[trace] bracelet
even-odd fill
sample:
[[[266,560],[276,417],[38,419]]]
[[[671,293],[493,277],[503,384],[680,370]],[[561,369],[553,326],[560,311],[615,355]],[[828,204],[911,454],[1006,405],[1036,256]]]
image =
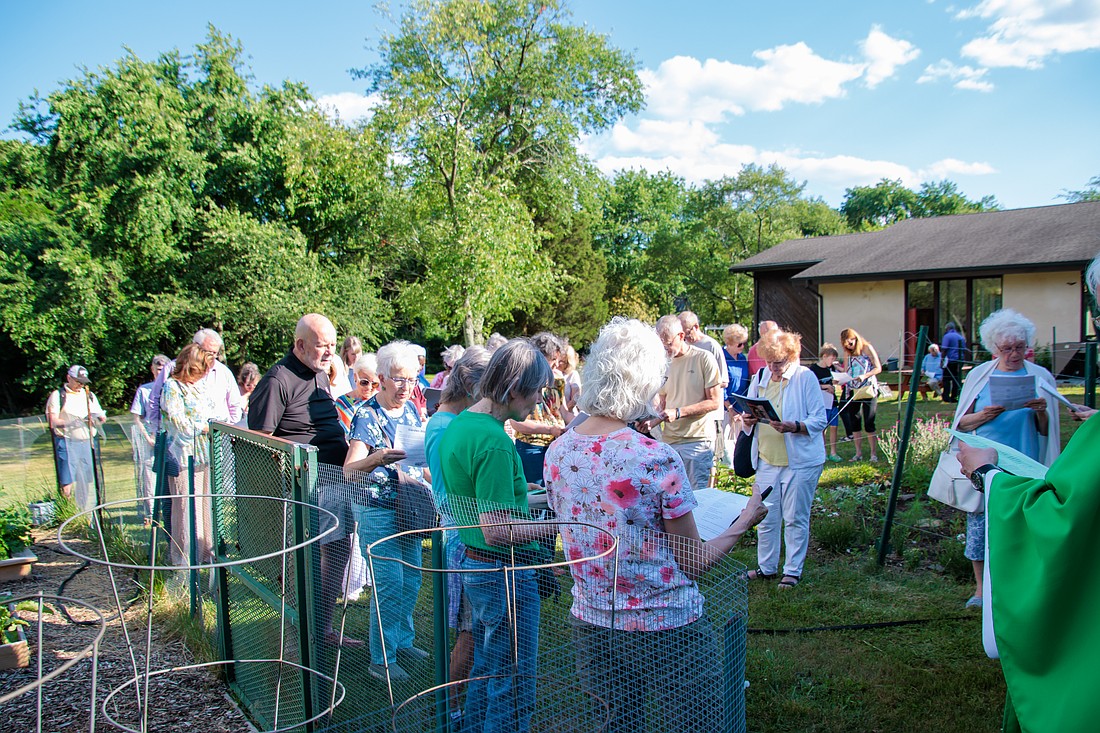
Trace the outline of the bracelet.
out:
[[[681,410],[680,408],[676,408],[676,415],[675,419],[680,421],[681,417]]]
[[[801,433],[802,431],[803,424],[799,421],[795,421],[795,433]]]

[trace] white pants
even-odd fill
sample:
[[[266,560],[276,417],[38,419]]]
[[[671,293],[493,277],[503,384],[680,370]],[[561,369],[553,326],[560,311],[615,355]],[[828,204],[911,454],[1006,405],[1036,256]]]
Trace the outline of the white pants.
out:
[[[758,566],[766,574],[776,574],[779,565],[781,528],[786,549],[786,559],[782,574],[801,578],[810,535],[809,526],[812,504],[823,465],[797,469],[773,466],[761,458],[758,465],[755,481],[762,489],[772,486],[772,493],[763,501],[768,510],[767,516],[758,526]]]

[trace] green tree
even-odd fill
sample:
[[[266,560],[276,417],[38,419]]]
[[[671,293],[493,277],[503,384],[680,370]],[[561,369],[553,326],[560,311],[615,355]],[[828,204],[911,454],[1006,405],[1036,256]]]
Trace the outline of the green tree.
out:
[[[847,189],[840,210],[853,230],[872,228],[880,228],[913,216],[918,206],[916,194],[901,183],[900,179],[896,180],[883,179],[875,186],[861,186]]]
[[[665,273],[656,271],[649,261],[651,250],[680,239],[687,203],[688,189],[684,180],[668,172],[652,173],[631,170],[619,172],[601,188],[601,216],[595,227],[592,240],[596,249],[607,261],[607,299],[614,315],[643,316],[657,314],[667,308],[679,287],[669,285],[664,278]]]
[[[405,172],[422,226],[415,238],[423,248],[424,268],[401,301],[426,317],[425,304],[430,302],[441,325],[448,328],[457,313],[467,344],[480,341],[487,327],[514,309],[534,308],[555,290],[557,278],[549,259],[539,253],[541,222],[573,208],[585,172],[575,147],[580,134],[601,130],[641,105],[641,87],[632,57],[610,46],[606,38],[568,23],[568,15],[555,0],[535,4],[518,0],[415,0],[401,21],[398,33],[382,38],[380,63],[358,73],[383,100],[372,121],[408,163]],[[479,209],[488,202],[499,208],[490,213]]]
[[[1067,191],[1059,196],[1071,203],[1075,203],[1093,201],[1100,201],[1100,176],[1096,176],[1089,180],[1087,187],[1081,190],[1075,190]]]

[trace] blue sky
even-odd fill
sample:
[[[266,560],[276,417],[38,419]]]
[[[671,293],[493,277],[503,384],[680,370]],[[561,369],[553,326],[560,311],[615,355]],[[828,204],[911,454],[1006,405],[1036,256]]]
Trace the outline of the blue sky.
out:
[[[575,20],[609,36],[613,44],[636,54],[647,89],[647,110],[582,145],[606,173],[622,168],[667,169],[694,182],[735,174],[745,163],[780,164],[816,195],[837,206],[846,188],[896,177],[912,188],[927,180],[953,179],[971,199],[992,194],[1007,208],[1056,204],[1064,189],[1079,189],[1100,172],[1100,0],[876,0],[757,2],[734,1],[577,0],[571,4]],[[49,13],[29,3],[7,6],[0,36],[0,122],[10,123],[19,101],[36,89],[44,95],[80,73],[78,68],[110,65],[129,48],[146,60],[175,47],[186,53],[204,38],[208,22],[242,41],[258,83],[305,82],[316,96],[350,118],[370,108],[362,86],[347,71],[373,62],[375,42],[388,24],[370,2],[196,1],[175,4],[111,0],[95,3],[63,0],[49,4]]]

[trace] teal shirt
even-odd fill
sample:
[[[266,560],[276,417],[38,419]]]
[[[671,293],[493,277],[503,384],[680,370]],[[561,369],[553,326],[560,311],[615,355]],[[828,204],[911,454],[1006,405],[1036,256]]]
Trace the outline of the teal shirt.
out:
[[[511,440],[505,432],[502,424],[489,415],[467,410],[452,419],[439,443],[439,462],[451,512],[458,526],[480,524],[479,514],[505,508],[512,516],[526,517],[528,511],[526,482],[519,457]],[[460,538],[469,547],[498,552],[502,549],[488,546],[481,529],[459,529]],[[524,548],[536,548],[537,543],[528,543]]]

